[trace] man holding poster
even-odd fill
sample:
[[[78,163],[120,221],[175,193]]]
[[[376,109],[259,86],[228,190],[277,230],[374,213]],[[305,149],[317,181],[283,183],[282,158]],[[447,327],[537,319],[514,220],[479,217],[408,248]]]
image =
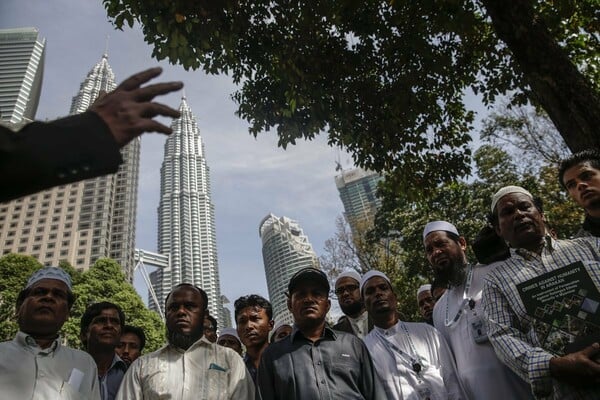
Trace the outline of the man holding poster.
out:
[[[499,358],[531,385],[535,398],[574,399],[600,399],[600,354],[599,335],[600,242],[598,238],[582,238],[574,240],[555,240],[547,234],[541,203],[522,187],[508,186],[501,189],[492,197],[491,220],[497,233],[510,245],[511,256],[486,276],[483,298],[484,308],[489,320],[489,338]]]

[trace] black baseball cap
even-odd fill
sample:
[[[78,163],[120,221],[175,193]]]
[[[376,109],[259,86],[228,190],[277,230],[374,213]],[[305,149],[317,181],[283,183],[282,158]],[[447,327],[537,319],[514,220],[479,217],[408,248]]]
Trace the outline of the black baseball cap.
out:
[[[308,267],[300,270],[293,275],[289,282],[288,287],[288,293],[291,294],[297,287],[300,283],[308,281],[324,288],[329,292],[330,288],[329,282],[325,273],[318,269],[312,267]]]

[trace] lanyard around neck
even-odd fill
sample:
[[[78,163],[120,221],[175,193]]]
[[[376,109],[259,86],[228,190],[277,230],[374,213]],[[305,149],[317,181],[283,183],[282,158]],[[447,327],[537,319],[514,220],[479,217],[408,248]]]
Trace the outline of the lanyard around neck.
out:
[[[469,293],[472,281],[473,273],[473,267],[469,266],[464,288],[463,295],[463,299],[456,314],[452,320],[449,319],[449,294],[446,295],[445,314],[445,326],[450,327],[458,321],[464,310],[468,304],[472,309],[474,305],[473,299],[469,297]]]
[[[398,321],[403,330],[406,336],[412,355],[406,352],[401,349],[394,343],[385,337],[381,331],[379,330],[376,331],[379,336],[390,353],[397,353],[404,364],[410,367],[418,376],[422,369],[421,358],[418,354],[415,347],[409,332],[404,322]]]

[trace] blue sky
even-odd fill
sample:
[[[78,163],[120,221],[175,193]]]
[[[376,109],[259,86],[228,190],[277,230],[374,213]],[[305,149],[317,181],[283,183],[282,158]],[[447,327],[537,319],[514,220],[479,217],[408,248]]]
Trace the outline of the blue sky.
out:
[[[302,142],[285,150],[276,147],[277,138],[274,132],[263,133],[256,139],[247,132],[247,123],[234,115],[236,106],[229,96],[236,88],[227,76],[208,76],[199,71],[187,72],[181,67],[151,59],[150,49],[138,28],[116,31],[108,21],[100,0],[50,0],[1,0],[0,5],[0,28],[35,26],[47,40],[44,78],[37,119],[53,119],[67,114],[73,97],[87,73],[100,59],[105,49],[107,34],[109,61],[118,83],[135,72],[158,64],[164,68],[160,80],[180,80],[184,82],[187,100],[196,118],[205,144],[206,156],[211,175],[212,195],[215,211],[221,290],[231,301],[244,294],[257,293],[267,297],[267,292],[258,227],[262,218],[271,212],[278,216],[284,215],[298,221],[318,254],[322,251],[324,241],[333,235],[335,217],[344,210],[334,184],[336,150],[327,146],[324,135],[311,142]],[[136,246],[153,251],[157,249],[157,211],[160,182],[159,174],[165,137],[157,134],[145,134],[142,140],[141,166],[137,226]],[[180,94],[163,97],[160,101],[177,108],[181,98]],[[351,167],[350,157],[342,154],[342,163]],[[142,284],[136,282],[136,288],[143,288]]]

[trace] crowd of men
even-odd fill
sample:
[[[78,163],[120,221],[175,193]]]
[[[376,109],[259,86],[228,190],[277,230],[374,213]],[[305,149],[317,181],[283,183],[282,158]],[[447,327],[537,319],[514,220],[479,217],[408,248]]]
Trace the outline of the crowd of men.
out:
[[[575,239],[557,239],[548,228],[540,200],[519,185],[500,188],[491,198],[489,224],[474,238],[472,247],[478,262],[467,260],[467,241],[450,221],[432,221],[423,228],[423,250],[436,280],[418,289],[416,299],[424,322],[401,321],[398,312],[398,299],[391,280],[383,272],[372,270],[362,276],[352,270],[339,274],[333,288],[344,316],[332,327],[325,320],[331,306],[329,278],[320,270],[307,267],[295,273],[287,284],[287,304],[294,324],[275,323],[270,301],[252,293],[234,302],[236,328],[217,329],[217,322],[207,311],[208,299],[204,290],[186,282],[175,286],[165,299],[167,343],[157,351],[142,355],[145,342],[144,330],[126,324],[126,316],[118,305],[105,301],[89,305],[80,320],[81,351],[65,346],[59,334],[75,300],[69,275],[58,267],[45,267],[33,273],[16,299],[16,318],[19,330],[13,340],[0,343],[0,399],[212,399],[415,399],[600,399],[600,180],[600,152],[591,149],[574,155],[562,163],[558,179],[573,199],[585,210],[585,221]],[[53,125],[33,125],[23,137],[59,127],[63,132],[87,122],[97,127],[103,142],[111,132],[110,146],[113,151],[141,133],[154,130],[169,133],[169,129],[151,120],[155,115],[178,116],[177,111],[150,101],[156,96],[180,89],[182,84],[176,82],[139,87],[161,72],[154,68],[131,77],[79,119],[72,118]],[[526,292],[551,285],[575,275],[574,286],[556,286],[555,301],[544,307],[532,308]],[[2,154],[16,159],[21,150],[29,152],[34,146],[17,142],[2,130]],[[549,324],[542,321],[542,316],[571,308],[577,312]],[[53,167],[47,171],[57,184],[72,180]],[[32,188],[17,186],[8,198],[24,194]],[[32,190],[47,186],[47,175],[36,180]],[[558,328],[570,332],[557,338],[548,334]],[[572,294],[563,302],[561,290]],[[95,173],[105,173],[108,167],[99,167]],[[533,300],[544,302],[541,295]]]

